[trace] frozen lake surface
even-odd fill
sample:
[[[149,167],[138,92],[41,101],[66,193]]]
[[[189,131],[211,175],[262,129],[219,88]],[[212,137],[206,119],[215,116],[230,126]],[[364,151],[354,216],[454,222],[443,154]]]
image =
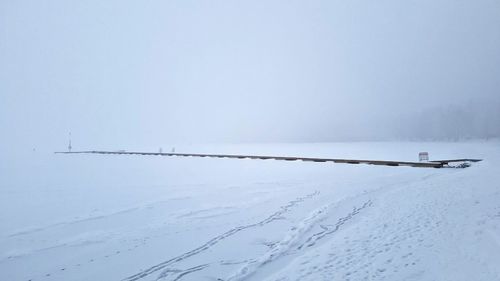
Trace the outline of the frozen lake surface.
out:
[[[110,155],[55,155],[51,153],[33,152],[11,156],[13,160],[0,163],[0,280],[18,281],[53,280],[75,281],[86,280],[163,280],[494,280],[500,279],[500,142],[435,143],[346,143],[177,146],[175,152],[273,155],[417,161],[419,151],[429,151],[431,160],[458,158],[484,158],[467,169],[441,169],[276,161]]]

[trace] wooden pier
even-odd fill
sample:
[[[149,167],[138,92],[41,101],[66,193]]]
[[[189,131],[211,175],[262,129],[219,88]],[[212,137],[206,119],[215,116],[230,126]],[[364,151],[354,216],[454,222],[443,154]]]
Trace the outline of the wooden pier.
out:
[[[207,154],[185,153],[172,153],[150,152],[122,151],[99,151],[94,150],[90,151],[54,152],[58,154],[107,154],[130,155],[157,156],[184,157],[198,157],[221,158],[244,159],[276,160],[285,161],[323,162],[341,163],[348,164],[365,164],[372,165],[395,166],[404,166],[424,168],[439,168],[448,167],[448,164],[454,162],[478,162],[482,159],[463,159],[441,160],[425,162],[392,161],[380,160],[370,160],[348,159],[324,158],[298,157],[276,156],[241,155],[227,154]]]

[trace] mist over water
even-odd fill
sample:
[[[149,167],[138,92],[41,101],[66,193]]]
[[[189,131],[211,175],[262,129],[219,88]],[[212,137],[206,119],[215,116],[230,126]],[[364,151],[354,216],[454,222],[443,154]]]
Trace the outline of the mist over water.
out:
[[[37,149],[47,151],[60,150],[67,146],[68,132],[72,131],[75,148],[125,148],[156,147],[166,143],[249,142],[316,142],[370,140],[452,140],[500,137],[500,121],[500,2],[492,0],[470,1],[208,1],[133,1],[79,2],[55,1],[2,1],[0,5],[0,129],[3,151]]]

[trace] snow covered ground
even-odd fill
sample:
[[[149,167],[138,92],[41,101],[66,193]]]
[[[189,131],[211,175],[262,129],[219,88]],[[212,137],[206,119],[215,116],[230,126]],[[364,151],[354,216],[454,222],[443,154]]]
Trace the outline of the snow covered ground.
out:
[[[32,152],[11,156],[12,161],[0,162],[0,280],[12,281],[45,280],[116,280],[137,281],[163,280],[500,280],[500,142],[469,142],[465,143],[357,143],[177,146],[176,152],[264,154],[296,156],[354,158],[415,161],[419,151],[429,151],[431,159],[484,158],[467,169],[440,169],[275,161],[104,155],[55,155],[48,152]]]

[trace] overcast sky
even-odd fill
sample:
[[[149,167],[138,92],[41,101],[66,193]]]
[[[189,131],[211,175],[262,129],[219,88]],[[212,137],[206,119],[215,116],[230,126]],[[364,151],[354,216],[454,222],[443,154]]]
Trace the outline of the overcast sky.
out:
[[[33,147],[54,149],[66,146],[68,131],[72,132],[76,148],[127,147],[159,146],[163,143],[313,141],[368,138],[385,134],[385,128],[401,115],[429,108],[497,99],[500,95],[500,0],[453,1],[449,0],[399,1],[101,1],[44,1],[0,0],[0,132],[2,148]]]

